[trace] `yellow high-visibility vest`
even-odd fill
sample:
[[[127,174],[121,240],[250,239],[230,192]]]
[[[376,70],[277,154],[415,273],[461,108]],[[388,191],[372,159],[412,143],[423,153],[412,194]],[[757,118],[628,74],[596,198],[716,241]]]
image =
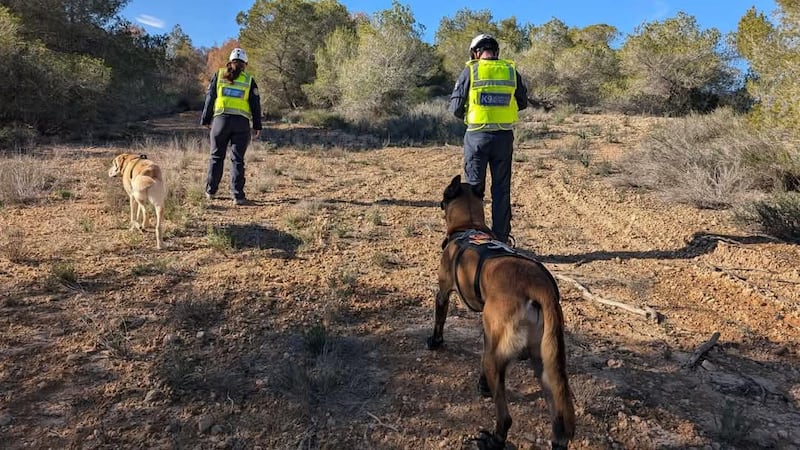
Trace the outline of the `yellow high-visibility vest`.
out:
[[[512,126],[518,119],[518,106],[514,95],[517,85],[517,76],[514,62],[509,60],[490,60],[480,59],[468,61],[466,64],[470,72],[470,81],[468,94],[467,111],[465,122],[469,131],[482,130],[486,131],[497,130],[511,130]]]
[[[217,93],[214,105],[214,116],[225,114],[243,115],[252,121],[252,113],[250,109],[249,100],[251,86],[252,76],[243,71],[236,80],[231,83],[223,77],[226,73],[225,67],[218,70],[217,79]]]

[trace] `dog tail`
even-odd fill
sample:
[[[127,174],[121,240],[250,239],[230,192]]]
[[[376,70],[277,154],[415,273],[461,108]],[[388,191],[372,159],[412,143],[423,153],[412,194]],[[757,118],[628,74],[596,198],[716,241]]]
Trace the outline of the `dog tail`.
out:
[[[563,313],[559,302],[560,296],[556,282],[546,270],[544,275],[551,280],[552,289],[536,289],[529,298],[535,299],[541,307],[543,322],[543,332],[540,342],[540,352],[542,363],[542,371],[541,382],[549,403],[551,411],[553,443],[564,448],[574,436],[575,424],[574,408],[566,370],[566,347],[564,338]]]

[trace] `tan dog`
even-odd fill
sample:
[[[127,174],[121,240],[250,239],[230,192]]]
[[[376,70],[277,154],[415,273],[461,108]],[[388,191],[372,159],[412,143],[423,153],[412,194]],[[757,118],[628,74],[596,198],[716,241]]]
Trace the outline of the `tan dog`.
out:
[[[435,322],[432,336],[426,341],[429,349],[439,348],[443,343],[443,331],[451,291],[458,291],[466,305],[475,311],[481,311],[484,331],[484,346],[479,389],[484,396],[493,396],[496,409],[496,422],[494,434],[484,430],[472,440],[478,449],[503,450],[512,421],[508,409],[505,386],[506,367],[512,360],[530,358],[536,375],[540,382],[549,407],[552,423],[552,449],[567,449],[575,428],[574,409],[566,371],[566,352],[563,331],[563,316],[559,301],[559,292],[555,280],[543,265],[495,240],[485,222],[483,206],[483,187],[460,183],[460,176],[456,176],[444,192],[441,206],[444,210],[448,236],[444,243],[438,274],[439,291],[436,295]]]
[[[157,164],[147,159],[146,155],[137,155],[124,153],[115,157],[108,171],[108,177],[121,176],[125,191],[129,195],[131,230],[137,229],[144,230],[148,225],[146,205],[148,201],[152,204],[155,210],[156,221],[155,230],[158,249],[162,249],[162,220],[166,190],[161,170]]]

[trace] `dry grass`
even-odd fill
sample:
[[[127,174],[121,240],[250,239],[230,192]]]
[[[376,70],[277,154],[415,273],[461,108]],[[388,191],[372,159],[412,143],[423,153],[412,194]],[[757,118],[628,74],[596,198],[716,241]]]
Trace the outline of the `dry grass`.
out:
[[[0,172],[0,205],[14,205],[40,199],[48,195],[53,185],[54,174],[46,160],[29,156],[17,156],[9,158],[0,158],[0,164],[4,167]]]
[[[630,154],[620,162],[626,183],[662,192],[665,197],[671,200],[691,204],[701,208],[726,208],[748,200],[760,186],[773,185],[774,181],[765,180],[771,175],[765,173],[762,166],[753,162],[753,155],[775,154],[775,149],[766,141],[748,131],[744,120],[729,110],[720,110],[710,115],[694,115],[681,119],[677,119],[657,128],[641,142],[636,152]]]

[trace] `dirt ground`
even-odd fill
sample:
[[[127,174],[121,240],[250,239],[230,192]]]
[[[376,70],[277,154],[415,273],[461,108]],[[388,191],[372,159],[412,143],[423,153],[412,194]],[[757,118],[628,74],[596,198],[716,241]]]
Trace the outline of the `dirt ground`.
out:
[[[201,196],[206,160],[205,138],[193,114],[147,123],[148,136],[123,145],[66,146],[36,150],[55,186],[47,198],[0,210],[0,448],[350,449],[459,449],[464,438],[493,427],[494,405],[476,392],[481,346],[480,318],[453,296],[442,350],[430,352],[423,345],[432,328],[435,274],[445,227],[438,203],[449,180],[461,171],[461,143],[432,147],[390,147],[379,139],[328,133],[305,127],[271,124],[247,156],[249,206],[233,206],[227,188],[227,169],[218,198],[208,202]],[[699,210],[662,201],[657,195],[620,186],[613,169],[614,160],[632,149],[654,119],[575,114],[561,121],[530,115],[522,126],[531,137],[516,148],[513,179],[513,231],[518,247],[534,253],[553,273],[577,281],[598,298],[656,310],[660,322],[591,299],[562,277],[559,282],[567,330],[568,368],[577,410],[576,449],[800,448],[800,246],[781,243],[736,224],[728,211]],[[112,157],[122,151],[145,152],[164,167],[171,195],[163,251],[156,250],[153,232],[128,231],[127,203],[119,180],[105,177]],[[509,449],[549,449],[549,417],[532,369],[522,362],[511,365],[508,381],[512,419]],[[719,339],[694,370],[684,367],[694,351],[718,331]]]

